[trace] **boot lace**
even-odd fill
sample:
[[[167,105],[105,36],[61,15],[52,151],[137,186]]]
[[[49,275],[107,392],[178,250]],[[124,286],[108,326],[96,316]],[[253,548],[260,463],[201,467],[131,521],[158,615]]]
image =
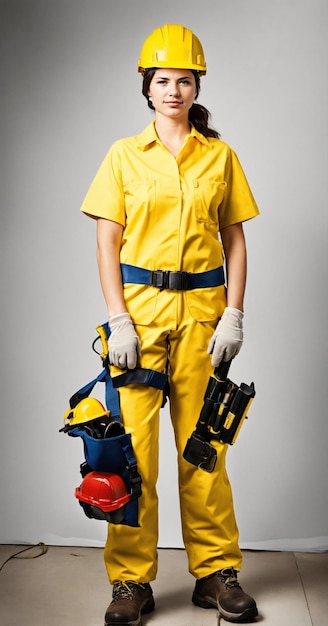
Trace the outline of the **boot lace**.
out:
[[[222,582],[225,586],[228,589],[234,587],[240,587],[240,585],[237,578],[237,571],[232,568],[226,568],[228,569],[224,569],[217,572],[217,575],[220,576]]]
[[[119,581],[114,583],[113,589],[113,593],[112,597],[113,601],[124,600],[133,600],[134,593],[136,587],[140,587],[144,591],[146,587],[145,584],[139,583],[132,581]]]

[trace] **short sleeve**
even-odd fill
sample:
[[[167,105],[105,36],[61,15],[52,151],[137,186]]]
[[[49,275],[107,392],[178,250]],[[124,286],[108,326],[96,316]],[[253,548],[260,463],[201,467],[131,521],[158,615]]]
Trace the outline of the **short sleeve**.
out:
[[[111,147],[100,166],[91,184],[81,207],[81,211],[91,217],[96,218],[98,217],[108,219],[119,223],[125,226],[125,210],[124,195],[122,181],[122,172],[120,152],[118,146],[118,141],[111,146]]]
[[[228,226],[251,219],[259,214],[259,210],[256,203],[241,165],[235,152],[230,149],[227,156],[225,176],[225,180],[227,185],[223,200],[219,207],[219,216],[220,230]]]

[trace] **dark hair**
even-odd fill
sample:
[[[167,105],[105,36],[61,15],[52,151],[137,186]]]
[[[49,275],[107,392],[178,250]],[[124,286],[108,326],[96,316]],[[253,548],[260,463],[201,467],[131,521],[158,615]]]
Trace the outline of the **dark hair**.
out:
[[[219,139],[221,135],[214,129],[209,127],[208,123],[211,117],[210,113],[204,106],[197,103],[193,103],[189,111],[189,121],[193,124],[197,131],[204,135],[206,137],[213,137]],[[144,71],[143,76],[142,92],[147,100],[148,106],[150,109],[155,110],[148,94],[150,84],[157,68],[149,68]],[[200,90],[200,81],[199,72],[192,70],[196,83],[196,100]]]

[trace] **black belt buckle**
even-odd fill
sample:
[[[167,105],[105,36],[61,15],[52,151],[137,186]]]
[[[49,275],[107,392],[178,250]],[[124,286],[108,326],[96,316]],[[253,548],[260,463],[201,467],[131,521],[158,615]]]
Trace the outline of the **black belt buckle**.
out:
[[[156,271],[151,271],[150,282],[151,285],[158,288],[162,291],[162,290],[167,288],[168,286],[168,273],[167,271],[159,270],[154,270]]]
[[[178,271],[180,272],[169,272],[169,284],[168,288],[174,290],[183,291],[181,290],[186,290],[188,287],[188,273],[183,271]]]
[[[151,272],[150,284],[160,289],[160,291],[166,289],[173,290],[177,290],[179,291],[188,289],[189,277],[188,272],[180,271],[175,272],[171,271],[156,270]]]

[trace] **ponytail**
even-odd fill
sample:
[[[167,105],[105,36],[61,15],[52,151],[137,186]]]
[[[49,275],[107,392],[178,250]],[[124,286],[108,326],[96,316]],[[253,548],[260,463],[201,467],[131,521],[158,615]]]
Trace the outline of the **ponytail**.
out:
[[[220,134],[214,129],[208,126],[208,123],[211,117],[210,113],[204,106],[194,102],[189,111],[189,120],[196,130],[206,137],[212,137],[220,139]],[[148,93],[151,81],[155,73],[157,68],[149,68],[143,74],[143,79],[142,92],[147,100],[148,106],[151,110],[155,110],[153,105],[149,97]],[[199,72],[192,70],[196,83],[196,97],[197,99],[200,89],[200,81]]]
[[[189,121],[192,123],[196,130],[206,137],[212,137],[220,139],[220,134],[214,129],[208,126],[208,122],[211,116],[208,110],[204,106],[194,102],[189,111]]]

